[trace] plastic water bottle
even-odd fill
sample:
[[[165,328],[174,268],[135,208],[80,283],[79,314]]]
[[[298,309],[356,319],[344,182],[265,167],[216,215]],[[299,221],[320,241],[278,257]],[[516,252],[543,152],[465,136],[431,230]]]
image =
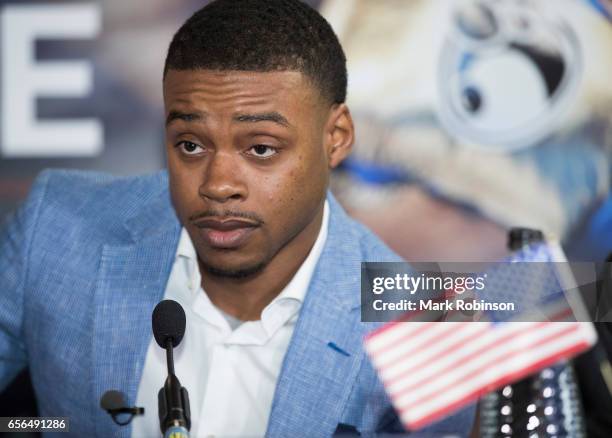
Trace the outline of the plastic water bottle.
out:
[[[577,382],[573,368],[570,362],[565,361],[543,369],[539,372],[520,381],[506,386],[499,390],[486,395],[481,399],[480,410],[480,436],[484,438],[513,437],[568,437],[577,438],[586,437],[584,417]],[[519,251],[532,244],[544,241],[544,236],[540,231],[523,228],[514,228],[509,233],[508,246],[511,251]]]

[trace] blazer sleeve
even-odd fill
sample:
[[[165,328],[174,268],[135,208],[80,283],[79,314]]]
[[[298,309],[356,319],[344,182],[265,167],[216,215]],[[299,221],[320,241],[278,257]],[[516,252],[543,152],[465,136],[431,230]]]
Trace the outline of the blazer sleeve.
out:
[[[27,364],[27,353],[24,338],[23,328],[24,314],[24,298],[27,288],[29,257],[32,247],[33,232],[36,228],[40,209],[49,177],[49,172],[43,172],[36,180],[26,201],[13,213],[9,215],[0,227],[0,391],[2,391]]]

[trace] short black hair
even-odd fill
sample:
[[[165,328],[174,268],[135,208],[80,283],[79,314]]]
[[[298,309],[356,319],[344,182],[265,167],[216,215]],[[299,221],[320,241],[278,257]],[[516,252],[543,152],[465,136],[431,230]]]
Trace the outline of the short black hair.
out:
[[[346,58],[337,37],[329,24],[316,10],[297,0],[216,0],[199,10],[184,23],[174,36],[168,50],[164,70],[164,78],[169,70],[193,70],[198,69],[252,71],[264,72],[275,71],[298,71],[305,75],[321,93],[323,97],[333,103],[343,103],[346,98],[347,79]]]

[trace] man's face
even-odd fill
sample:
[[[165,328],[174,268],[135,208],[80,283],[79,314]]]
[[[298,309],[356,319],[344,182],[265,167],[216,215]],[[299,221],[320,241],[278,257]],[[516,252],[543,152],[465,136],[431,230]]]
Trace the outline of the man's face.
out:
[[[259,271],[281,251],[299,241],[301,235],[318,226],[315,222],[320,219],[330,171],[330,153],[334,136],[328,128],[333,107],[322,100],[317,89],[299,72],[258,72],[195,70],[181,71],[169,70],[164,81],[164,96],[166,111],[166,142],[172,201],[179,217],[191,237],[203,267],[213,274],[231,277],[242,277]]]

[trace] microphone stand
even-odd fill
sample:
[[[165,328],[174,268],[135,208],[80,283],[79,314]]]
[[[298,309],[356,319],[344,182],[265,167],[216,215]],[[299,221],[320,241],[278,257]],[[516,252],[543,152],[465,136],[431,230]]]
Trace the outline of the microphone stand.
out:
[[[186,388],[182,387],[175,373],[173,357],[173,337],[167,337],[165,344],[166,355],[167,361],[168,375],[163,388],[161,388],[158,394],[158,401],[160,425],[164,438],[188,438],[191,425],[189,400]]]

